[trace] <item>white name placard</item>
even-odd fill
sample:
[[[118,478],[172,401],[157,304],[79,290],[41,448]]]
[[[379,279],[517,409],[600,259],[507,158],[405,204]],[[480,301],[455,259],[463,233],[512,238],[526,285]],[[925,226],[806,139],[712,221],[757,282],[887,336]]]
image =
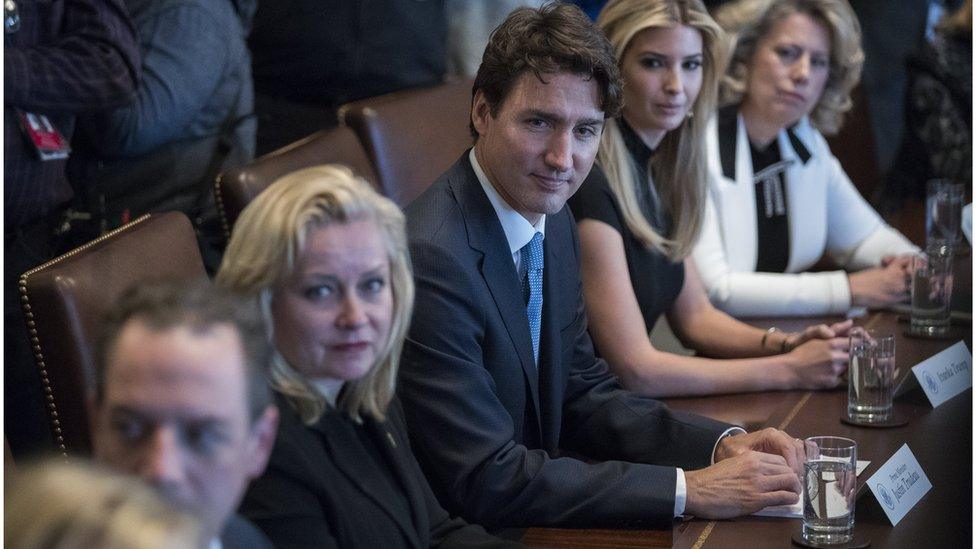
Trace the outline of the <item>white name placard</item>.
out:
[[[932,487],[931,483],[908,446],[904,444],[877,472],[868,479],[867,484],[891,522],[895,526],[917,503]]]
[[[950,347],[914,366],[912,370],[934,408],[972,386],[972,355],[962,340]]]

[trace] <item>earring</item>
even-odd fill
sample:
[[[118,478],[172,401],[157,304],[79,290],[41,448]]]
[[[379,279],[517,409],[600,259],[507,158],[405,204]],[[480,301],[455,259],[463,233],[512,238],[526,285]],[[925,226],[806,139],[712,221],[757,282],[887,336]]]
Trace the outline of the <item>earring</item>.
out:
[[[688,110],[686,114],[686,118],[690,120],[690,119],[694,118],[694,113],[692,110]]]

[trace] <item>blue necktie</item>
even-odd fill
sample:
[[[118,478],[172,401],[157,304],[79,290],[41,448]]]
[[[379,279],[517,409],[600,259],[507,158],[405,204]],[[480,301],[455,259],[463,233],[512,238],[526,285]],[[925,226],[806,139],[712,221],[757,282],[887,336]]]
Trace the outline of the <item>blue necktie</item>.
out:
[[[538,364],[541,323],[544,257],[543,252],[543,234],[537,231],[530,242],[520,249],[520,260],[525,272],[522,282],[523,294],[527,302],[526,312],[531,335],[534,356],[536,364]]]

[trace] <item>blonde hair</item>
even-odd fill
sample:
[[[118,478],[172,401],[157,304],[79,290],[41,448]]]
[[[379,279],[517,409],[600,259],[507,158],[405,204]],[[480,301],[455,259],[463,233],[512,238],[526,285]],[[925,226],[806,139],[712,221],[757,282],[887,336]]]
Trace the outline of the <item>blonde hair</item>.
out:
[[[612,44],[618,64],[622,63],[631,41],[641,31],[654,28],[667,28],[683,25],[698,30],[703,40],[703,84],[691,110],[698,115],[687,120],[678,128],[665,135],[650,162],[659,183],[657,187],[663,207],[671,216],[673,226],[670,237],[658,233],[642,213],[636,193],[637,185],[647,185],[647,181],[638,181],[638,169],[627,150],[617,120],[609,120],[604,130],[597,158],[621,207],[626,225],[645,247],[656,249],[673,261],[682,260],[690,254],[701,228],[707,185],[706,157],[704,139],[708,119],[715,110],[718,81],[724,69],[727,53],[724,33],[712,19],[700,0],[611,0],[600,13],[597,22]]]
[[[946,35],[959,34],[969,39],[973,29],[973,24],[972,0],[966,0],[957,10],[944,16],[937,26],[937,30]]]
[[[314,229],[361,220],[372,220],[382,232],[390,265],[394,312],[389,337],[378,354],[377,361],[366,375],[359,379],[347,382],[336,407],[360,422],[363,414],[381,421],[394,394],[399,356],[407,330],[413,305],[414,289],[405,234],[405,218],[394,203],[375,192],[364,179],[354,176],[349,168],[339,165],[322,165],[296,171],[280,178],[259,195],[243,212],[236,223],[216,279],[218,285],[257,300],[272,330],[271,301],[274,293],[294,271],[298,259],[305,249],[307,235]],[[309,380],[285,361],[280,352],[276,352],[271,369],[271,386],[286,397],[305,423],[311,425],[318,421],[327,406],[324,396],[312,386]]]
[[[830,66],[827,82],[818,102],[809,115],[810,122],[825,135],[835,134],[843,125],[844,114],[852,107],[851,92],[860,79],[864,56],[861,46],[861,28],[856,16],[846,0],[742,0],[721,7],[715,18],[734,38],[734,47],[727,73],[721,82],[722,105],[739,104],[747,93],[749,67],[758,45],[777,24],[795,13],[802,13],[825,25],[830,35]]]
[[[32,466],[14,473],[14,479],[5,492],[5,513],[4,544],[8,547],[23,549],[86,549],[93,547],[108,549],[188,549],[205,547],[209,540],[205,541],[201,523],[191,515],[177,510],[136,479],[114,474],[90,464],[59,460]]]

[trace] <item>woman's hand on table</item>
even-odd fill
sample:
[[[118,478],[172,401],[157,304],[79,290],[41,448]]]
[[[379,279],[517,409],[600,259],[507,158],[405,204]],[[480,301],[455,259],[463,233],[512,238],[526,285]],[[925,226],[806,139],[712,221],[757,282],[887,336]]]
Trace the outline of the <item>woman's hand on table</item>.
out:
[[[853,306],[879,308],[907,301],[909,296],[909,283],[907,263],[910,258],[904,257],[893,259],[885,266],[866,269],[848,275],[851,292],[851,301]]]

